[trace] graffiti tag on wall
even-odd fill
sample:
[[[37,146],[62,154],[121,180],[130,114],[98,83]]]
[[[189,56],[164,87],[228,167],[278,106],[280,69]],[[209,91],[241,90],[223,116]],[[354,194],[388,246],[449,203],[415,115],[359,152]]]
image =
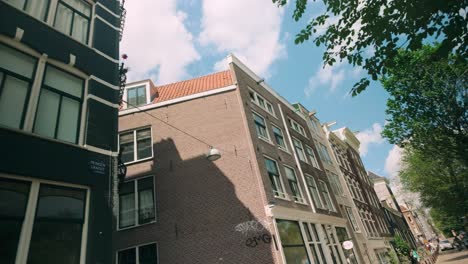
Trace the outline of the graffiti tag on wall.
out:
[[[249,237],[245,241],[245,245],[253,248],[257,246],[261,243],[270,244],[272,239],[271,235],[267,233],[268,231],[267,227],[265,227],[269,225],[269,222],[265,220],[250,220],[252,221],[247,221],[239,224],[235,226],[234,231],[239,232],[243,235]]]

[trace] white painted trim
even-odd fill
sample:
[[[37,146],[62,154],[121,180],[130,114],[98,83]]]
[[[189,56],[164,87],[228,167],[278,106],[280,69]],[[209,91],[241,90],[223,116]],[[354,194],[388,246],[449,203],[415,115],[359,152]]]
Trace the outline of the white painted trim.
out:
[[[39,181],[30,182],[30,189],[25,216],[22,226],[20,236],[15,263],[16,264],[25,264],[27,261],[29,248],[33,229],[35,214],[37,206],[38,195],[39,191]]]
[[[300,197],[303,201],[304,202],[296,201],[295,202],[294,197],[293,195],[291,201],[292,199],[295,203],[304,204],[302,205],[307,205],[307,203],[300,185],[299,182],[298,176],[295,169],[291,166],[283,164],[283,167],[288,168],[292,170],[296,179],[299,189]],[[307,186],[302,186],[305,188],[307,188]],[[286,174],[286,178],[288,179],[288,183],[289,181]],[[292,192],[292,189],[290,185],[291,190]]]
[[[277,205],[271,209],[272,215],[275,219],[290,220],[294,221],[309,222],[317,224],[322,224],[335,225],[339,226],[344,227],[346,226],[347,220],[343,218],[329,215],[325,214],[315,213],[308,211],[299,210],[297,209],[284,206]]]
[[[94,39],[94,31],[95,21],[94,17],[96,13],[95,10],[95,4],[92,4],[92,6],[90,16],[90,23],[89,29],[88,42],[86,44],[91,47]]]
[[[101,79],[93,75],[90,75],[89,78],[91,80],[93,80],[104,85],[109,88],[116,90],[120,90],[119,86],[113,85],[108,82]]]
[[[204,97],[229,91],[237,89],[237,85],[232,85],[212,90],[195,94],[181,97],[165,101],[159,103],[149,104],[148,105],[137,108],[126,109],[122,110],[119,112],[119,116],[122,116],[138,112],[146,111],[147,110],[169,105],[182,102],[191,100]]]
[[[120,32],[120,28],[118,28],[113,25],[109,22],[100,16],[98,15],[93,16],[96,18],[97,18],[110,27],[115,30]]]
[[[36,72],[33,81],[27,106],[23,129],[27,132],[32,132],[33,127],[36,113],[37,106],[39,99],[40,89],[41,91],[42,80],[45,74],[44,74],[46,66],[47,56],[46,54],[42,55],[37,62]]]
[[[99,2],[96,2],[96,5],[100,6],[103,9],[112,15],[117,18],[120,18],[120,16],[116,14],[105,6]]]
[[[100,148],[85,144],[83,147],[88,150],[94,152],[105,155],[110,156],[117,157],[119,153],[117,152],[113,152],[109,150],[105,150]]]
[[[118,104],[114,104],[106,100],[96,96],[93,94],[87,94],[86,99],[92,99],[96,101],[106,105],[113,108],[119,109],[119,105]]]
[[[118,131],[118,135],[117,139],[118,151],[117,153],[120,153],[120,135],[124,133],[128,133],[131,132],[133,133],[134,141],[133,140],[134,148],[134,160],[125,163],[125,165],[129,165],[140,162],[150,160],[154,158],[153,139],[153,133],[152,126],[150,125],[146,125],[141,127],[129,129],[121,131]],[[137,131],[141,130],[149,128],[150,128],[151,142],[151,155],[152,156],[141,159],[137,159],[137,154],[138,150],[137,146],[136,131]]]
[[[87,126],[86,127],[88,116],[87,117],[88,100],[83,100],[81,115],[80,126],[80,132],[78,140],[78,144],[80,145],[84,145],[85,143],[85,137]],[[84,96],[86,96],[87,98],[89,87],[89,77],[85,80],[84,91]]]
[[[278,161],[272,157],[265,154],[263,154],[264,160],[265,158],[274,161],[279,175],[278,175],[280,182],[282,190],[282,192],[280,193],[284,194],[284,197],[279,196],[275,195],[273,190],[271,190],[275,198],[285,200],[290,201],[289,196],[289,195],[286,191],[281,172]],[[267,175],[268,180],[271,181],[269,175]],[[265,160],[262,161],[265,163]],[[268,171],[266,169],[267,173],[268,174]]]
[[[270,122],[270,124],[272,128],[274,127],[280,130],[281,134],[283,138],[284,143],[284,147],[283,147],[279,145],[278,146],[276,142],[273,142],[277,140],[272,140],[273,144],[277,146],[278,148],[279,149],[289,154],[290,154],[286,141],[285,135],[283,131],[279,126],[274,124],[275,123]],[[272,129],[273,139],[275,134]]]
[[[85,204],[86,208],[84,218],[83,228],[82,232],[82,236],[80,258],[80,264],[85,264],[86,262],[87,245],[88,233],[89,213],[91,192],[89,188],[85,188],[87,189],[86,194],[86,200]]]
[[[257,134],[257,138],[258,138],[270,144],[274,145],[274,144],[271,140],[267,123],[266,118],[262,115],[255,111],[251,109],[252,113],[263,119],[265,125],[265,129],[267,136],[267,138],[265,138]],[[254,123],[254,127],[256,125],[255,122],[255,120],[256,119],[252,118]]]
[[[109,60],[114,63],[118,64],[119,62],[119,60],[117,59],[115,59],[104,53],[93,47],[91,48],[98,54]]]

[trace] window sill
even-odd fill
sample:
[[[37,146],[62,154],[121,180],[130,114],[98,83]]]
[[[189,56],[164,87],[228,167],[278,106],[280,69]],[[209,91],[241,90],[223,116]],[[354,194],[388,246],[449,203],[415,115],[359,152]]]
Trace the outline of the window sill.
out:
[[[139,163],[153,159],[153,156],[149,157],[143,159],[132,161],[125,163],[123,164],[127,165],[131,165]]]
[[[290,155],[291,155],[291,152],[290,152],[286,149],[282,147],[278,146],[278,149]]]
[[[308,206],[306,205],[308,205],[306,202],[296,201],[297,200],[293,201],[297,204],[304,205]]]
[[[289,198],[281,196],[275,195],[274,196],[275,198],[287,201],[291,201]]]
[[[273,144],[269,139],[264,137],[258,136],[259,139],[271,145],[273,145]]]
[[[148,225],[157,223],[157,220],[155,220],[144,224],[136,225],[128,227],[121,228],[117,228],[117,231],[122,231],[131,229],[141,227],[147,226]]]

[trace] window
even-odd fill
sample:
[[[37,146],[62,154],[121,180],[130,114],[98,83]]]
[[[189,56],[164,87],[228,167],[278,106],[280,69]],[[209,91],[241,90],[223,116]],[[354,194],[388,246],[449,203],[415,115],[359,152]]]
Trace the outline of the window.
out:
[[[44,136],[74,143],[78,143],[78,139],[80,124],[81,110],[83,99],[84,81],[72,75],[62,71],[52,66],[48,65],[46,69],[38,103],[33,132],[38,134]]]
[[[275,114],[272,104],[265,99],[257,93],[249,88],[249,96],[251,101],[272,115],[276,117]]]
[[[322,160],[329,164],[332,164],[332,161],[329,155],[327,148],[322,144],[315,141],[316,144],[319,149],[319,154]]]
[[[347,216],[355,232],[360,232],[360,229],[356,220],[354,216],[351,208],[349,207],[345,207],[346,209]]]
[[[152,157],[153,152],[152,147],[151,128],[144,128],[122,133],[119,136],[120,149],[122,156],[121,155],[122,162],[126,163],[141,160]]]
[[[306,182],[312,197],[314,204],[319,208],[324,208],[322,201],[320,197],[319,193],[315,180],[312,176],[305,174]]]
[[[35,59],[20,52],[0,44],[0,121],[0,125],[19,129],[23,128],[24,120],[30,92],[34,76],[34,69],[37,62]]]
[[[282,185],[278,168],[276,161],[266,158],[265,159],[265,163],[269,178],[272,185],[272,188],[275,196],[283,198],[286,198],[284,191],[283,185]]]
[[[290,118],[288,118],[288,121],[292,129],[299,133],[305,137],[307,137],[305,131],[303,127],[295,121]]]
[[[342,254],[341,249],[342,248],[341,243],[340,243],[335,235],[334,229],[332,226],[328,225],[322,225],[322,227],[324,231],[331,256],[333,263],[334,264],[344,264],[347,262],[342,258]]]
[[[341,246],[344,241],[347,241],[352,239],[348,236],[348,234],[347,229],[343,227],[335,227],[335,229],[338,241]],[[354,249],[349,249],[351,250],[342,250],[343,255],[344,253],[344,258],[347,260],[349,260],[349,262],[344,262],[347,263],[354,264],[358,264],[355,252],[354,253]]]
[[[34,17],[40,20],[45,21],[49,4],[49,0],[4,0],[8,3],[19,9],[24,11]]]
[[[320,169],[319,165],[317,161],[316,157],[312,148],[306,145],[306,151],[307,155],[313,166],[314,167],[318,169]]]
[[[321,241],[317,231],[316,225],[312,223],[308,223],[302,222],[305,234],[307,239],[307,243],[312,254],[312,257],[314,261],[311,263],[318,264],[327,264],[326,259],[323,250],[323,242]]]
[[[318,122],[312,119],[310,119],[311,126],[313,131],[318,135],[320,135],[318,136],[322,135],[320,125],[316,123],[318,123]]]
[[[144,224],[156,221],[154,190],[154,181],[153,176],[123,183],[119,191],[119,227],[120,229]]]
[[[304,203],[304,201],[301,190],[300,189],[295,172],[292,168],[285,166],[286,176],[288,179],[288,180],[291,190],[292,191],[294,200],[298,202]]]
[[[331,197],[328,187],[324,181],[319,180],[320,187],[324,198],[325,198],[325,204],[326,208],[332,211],[336,211],[335,210]]]
[[[327,175],[332,188],[335,194],[335,195],[344,196],[344,192],[341,184],[338,175],[329,171],[327,171]]]
[[[254,121],[257,134],[258,137],[265,140],[269,141],[269,138],[268,133],[266,128],[266,124],[264,118],[259,115],[255,113],[253,113]]]
[[[287,148],[284,139],[283,133],[281,129],[273,125],[272,124],[272,129],[275,141],[275,142],[279,148],[284,150],[287,151]]]
[[[54,27],[58,30],[85,44],[88,42],[88,35],[91,16],[91,5],[85,1],[81,0],[59,0],[57,6],[55,18]]]
[[[127,108],[131,108],[136,107],[147,104],[146,90],[146,86],[139,86],[141,87],[129,88],[127,90]]]
[[[304,151],[301,141],[297,140],[298,139],[293,138],[293,143],[296,153],[298,156],[299,160],[304,161],[302,162],[307,162]]]
[[[285,258],[287,264],[306,263],[310,263],[305,246],[304,242],[299,225],[299,223],[295,221],[283,220],[277,219],[277,225]]]
[[[158,264],[158,258],[157,243],[152,243],[150,244],[144,245],[133,248],[122,250],[118,252],[117,257],[118,259],[117,264]]]
[[[31,182],[27,181],[0,178],[0,198],[8,203],[0,203],[0,238],[2,242],[2,253],[0,259],[0,263],[13,263],[17,262],[16,256],[26,256],[28,263],[43,263],[45,259],[51,264],[67,263],[76,264],[80,263],[81,250],[86,250],[81,247],[83,234],[86,230],[85,223],[87,191],[85,189],[46,184],[36,181]],[[29,240],[25,239],[30,236]]]

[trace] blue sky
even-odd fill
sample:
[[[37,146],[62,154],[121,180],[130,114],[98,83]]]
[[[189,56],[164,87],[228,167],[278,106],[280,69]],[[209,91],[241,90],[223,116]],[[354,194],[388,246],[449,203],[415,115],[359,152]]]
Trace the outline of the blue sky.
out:
[[[279,10],[270,0],[205,0],[201,1],[189,0],[184,1],[166,0],[139,0],[126,2],[127,17],[121,51],[129,56],[127,63],[130,68],[129,79],[134,80],[150,78],[157,84],[168,83],[207,74],[225,68],[224,58],[230,53],[234,54],[259,75],[265,78],[267,83],[291,102],[300,102],[310,110],[316,109],[321,122],[336,121],[335,129],[345,126],[357,132],[362,144],[362,157],[367,169],[388,177],[394,175],[399,168],[400,150],[390,144],[379,135],[385,121],[385,113],[387,94],[378,82],[373,82],[368,89],[357,97],[352,98],[346,94],[356,81],[365,76],[363,71],[343,63],[323,69],[321,60],[324,49],[310,42],[299,45],[294,45],[294,37],[312,15],[323,11],[323,6],[319,4],[310,5],[301,22],[295,22],[292,18],[293,4]]]

